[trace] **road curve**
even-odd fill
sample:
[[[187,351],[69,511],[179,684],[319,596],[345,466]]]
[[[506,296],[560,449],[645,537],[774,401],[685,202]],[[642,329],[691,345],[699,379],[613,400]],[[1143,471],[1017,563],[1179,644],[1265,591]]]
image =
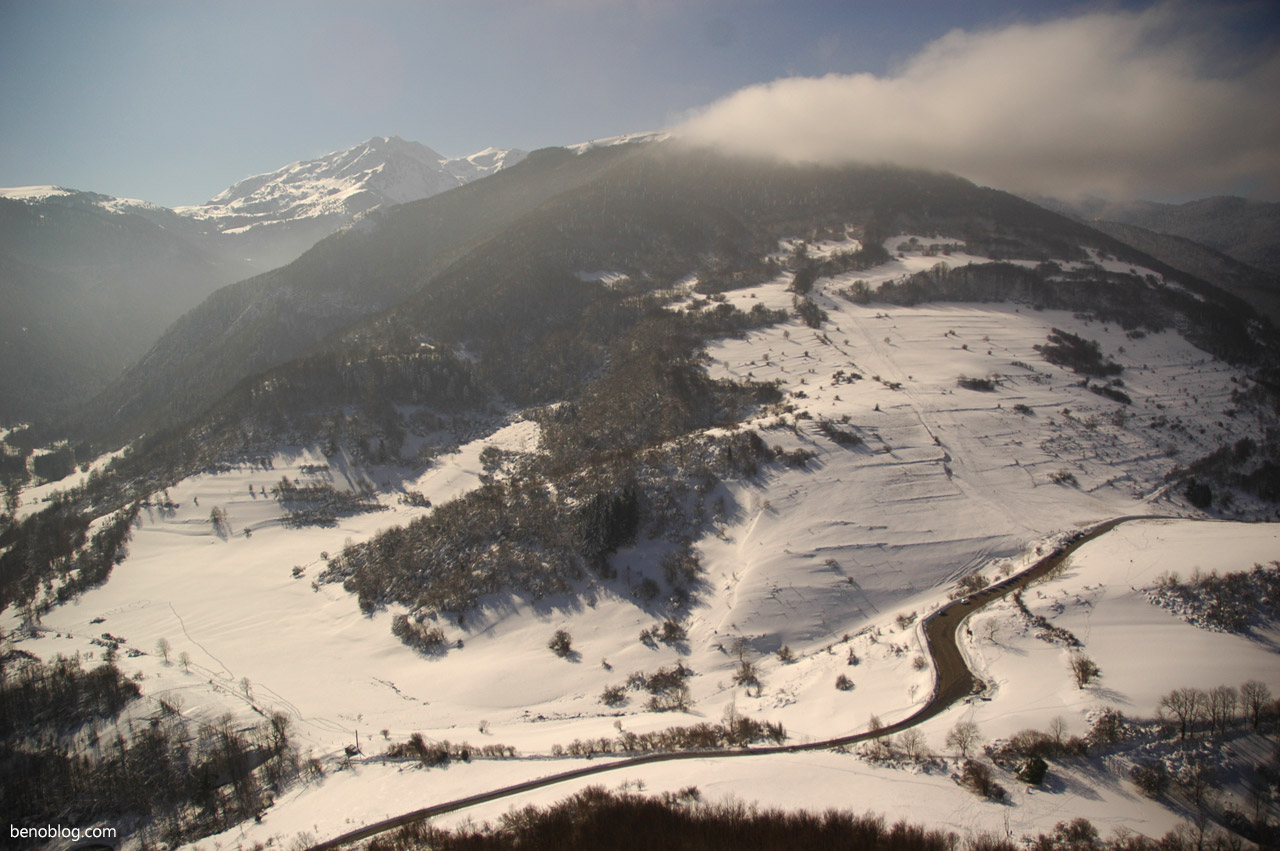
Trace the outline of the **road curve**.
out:
[[[928,702],[907,718],[872,731],[801,744],[730,750],[704,750],[655,753],[612,761],[538,778],[420,809],[374,823],[313,846],[308,851],[330,851],[418,821],[506,797],[584,777],[654,763],[679,760],[737,758],[822,750],[854,744],[896,734],[935,717],[981,689],[982,684],[967,666],[956,639],[960,624],[971,614],[1052,571],[1079,547],[1127,522],[1158,519],[1178,519],[1161,515],[1136,515],[1116,518],[1091,527],[1020,573],[943,607],[924,620],[924,627],[927,647],[934,663],[936,674],[934,690]]]

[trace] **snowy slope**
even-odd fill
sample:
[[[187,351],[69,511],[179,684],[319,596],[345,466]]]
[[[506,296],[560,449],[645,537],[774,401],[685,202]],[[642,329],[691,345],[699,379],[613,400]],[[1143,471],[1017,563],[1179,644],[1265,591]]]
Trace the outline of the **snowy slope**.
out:
[[[230,710],[246,721],[277,708],[291,714],[306,745],[336,768],[358,733],[364,756],[318,785],[296,787],[256,824],[214,839],[226,848],[307,832],[321,840],[372,820],[582,764],[550,756],[556,744],[718,720],[728,709],[785,725],[794,743],[865,731],[873,714],[886,723],[905,717],[929,697],[933,674],[923,657],[919,619],[943,603],[960,575],[1019,569],[1080,526],[1121,515],[1194,513],[1162,480],[1173,463],[1253,433],[1259,425],[1222,414],[1243,376],[1170,332],[1138,336],[1066,313],[1009,304],[856,305],[837,294],[857,278],[875,285],[936,264],[978,261],[959,247],[942,256],[906,251],[882,267],[819,282],[811,296],[830,316],[818,330],[793,320],[709,346],[712,376],[779,380],[792,411],[767,411],[748,423],[768,444],[815,453],[804,468],[770,464],[751,480],[726,482],[707,498],[725,502],[716,525],[697,545],[707,584],[691,614],[686,645],[643,645],[637,634],[656,622],[632,593],[641,576],[654,571],[661,547],[643,543],[617,554],[618,580],[585,580],[573,598],[493,597],[463,622],[440,618],[450,650],[424,659],[390,635],[391,610],[366,616],[338,585],[312,585],[326,553],[429,510],[401,503],[401,488],[420,491],[437,505],[478,484],[484,446],[528,452],[537,442],[537,427],[522,420],[466,445],[415,479],[393,483],[394,471],[356,469],[307,447],[280,448],[270,470],[250,466],[193,477],[170,489],[176,511],[143,513],[126,558],[106,585],[45,616],[42,637],[19,645],[39,655],[94,651],[88,640],[106,629],[142,653],[122,661],[151,699],[181,694],[184,712],[199,720]],[[1140,588],[1171,555],[1236,570],[1277,551],[1274,526],[1188,523],[1125,526],[1077,554],[1074,570],[1042,589],[1045,601],[1089,599],[1061,614],[1105,671],[1100,687],[1080,693],[1070,681],[1060,650],[1019,632],[1007,605],[974,619],[975,635],[994,617],[997,642],[973,638],[967,650],[993,699],[954,709],[923,728],[934,750],[957,718],[973,718],[991,739],[1063,714],[1078,733],[1090,711],[1119,698],[1133,714],[1152,713],[1157,696],[1171,688],[1258,676],[1274,681],[1275,652],[1204,633],[1141,601]],[[1066,816],[1084,815],[1157,835],[1177,822],[1167,810],[1117,783],[1097,789],[1072,774],[1052,796],[1015,790],[1012,809],[983,802],[936,772],[868,765],[854,755],[827,753],[719,762],[691,761],[607,775],[606,785],[642,778],[652,791],[686,786],[772,805],[869,809],[962,829],[1047,829]],[[284,475],[350,487],[369,479],[388,510],[344,519],[334,528],[288,529],[279,506],[260,492]],[[1055,327],[1095,340],[1124,370],[1130,407],[1088,391],[1074,372],[1047,363],[1034,348]],[[522,757],[428,771],[378,762],[377,753],[418,730],[430,739],[514,745]],[[599,703],[602,688],[677,661],[693,669],[689,714],[647,712],[640,692],[616,710]],[[789,275],[724,295],[738,306],[790,307]],[[744,638],[764,684],[757,696],[733,685],[732,641]],[[1132,642],[1157,642],[1170,659],[1191,660],[1197,671],[1133,663],[1123,649]],[[561,785],[457,815],[493,818],[513,803],[557,800],[580,784]],[[576,656],[562,660],[547,650],[547,639],[561,627],[571,633]],[[193,660],[189,671],[150,652],[161,637]],[[823,418],[862,438],[860,445],[841,446],[818,429]],[[214,505],[228,511],[231,535],[216,535],[208,519]],[[992,393],[959,387],[961,376],[991,378]],[[1212,657],[1236,652],[1230,672],[1213,668]],[[689,296],[671,309],[702,310],[707,303]],[[851,243],[810,246],[811,255],[849,248]],[[773,654],[785,643],[797,658],[787,664]],[[855,681],[848,692],[833,688],[841,673]],[[911,236],[886,240],[891,251]]]
[[[209,224],[224,233],[235,233],[307,219],[337,219],[348,221],[375,208],[419,200],[479,178],[520,161],[525,152],[490,148],[465,157],[447,158],[421,144],[396,137],[375,137],[347,150],[244,179],[202,205],[177,207],[177,213]]]
[[[609,147],[619,145],[639,144],[665,141],[671,138],[670,134],[664,131],[645,131],[596,139],[585,142],[566,145],[567,149],[579,154],[600,147]]]

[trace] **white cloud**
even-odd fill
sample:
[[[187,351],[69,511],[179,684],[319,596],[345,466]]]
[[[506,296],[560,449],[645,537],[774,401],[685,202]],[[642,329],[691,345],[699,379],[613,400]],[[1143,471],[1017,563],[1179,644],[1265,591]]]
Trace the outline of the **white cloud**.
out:
[[[1273,46],[1249,53],[1240,49],[1217,18],[1183,4],[1163,4],[1139,13],[1105,12],[979,32],[954,31],[927,46],[893,75],[830,75],[820,78],[790,78],[747,88],[701,110],[674,129],[678,136],[744,153],[823,162],[870,161],[952,171],[983,184],[1025,193],[1119,197],[1208,193],[1246,184],[1271,197],[1280,192],[1280,55]]]

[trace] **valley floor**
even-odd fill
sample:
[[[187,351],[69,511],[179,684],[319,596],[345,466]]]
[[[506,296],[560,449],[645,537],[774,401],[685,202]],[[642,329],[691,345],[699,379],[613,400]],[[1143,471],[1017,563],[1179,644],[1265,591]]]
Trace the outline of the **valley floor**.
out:
[[[478,485],[484,447],[532,451],[538,427],[521,419],[444,457],[419,477],[356,467],[305,446],[280,451],[270,462],[192,477],[167,491],[174,508],[143,510],[125,559],[106,584],[47,614],[37,635],[17,645],[46,659],[61,654],[100,658],[104,633],[124,641],[119,663],[144,689],[143,719],[163,699],[197,721],[229,713],[246,725],[277,709],[290,715],[301,744],[328,765],[327,778],[291,789],[254,823],[198,843],[205,848],[325,839],[391,815],[591,762],[550,755],[573,741],[719,720],[729,711],[784,724],[793,743],[846,735],[906,717],[926,701],[934,684],[919,625],[965,575],[979,569],[992,579],[1024,568],[1084,526],[1117,516],[1156,514],[1172,518],[1125,524],[1075,553],[1066,572],[1026,593],[1027,607],[1077,636],[1103,675],[1081,690],[1072,683],[1065,648],[1038,640],[1010,601],[972,617],[964,648],[986,691],[919,728],[930,751],[942,754],[947,731],[959,721],[974,721],[987,742],[1061,718],[1075,735],[1105,706],[1149,718],[1166,691],[1262,679],[1278,687],[1277,634],[1241,636],[1205,631],[1146,600],[1160,573],[1245,569],[1280,558],[1280,526],[1173,518],[1201,516],[1164,483],[1170,466],[1257,431],[1259,425],[1228,413],[1242,376],[1170,332],[1138,336],[1069,314],[1014,305],[859,306],[837,294],[850,278],[823,281],[813,296],[829,317],[817,330],[792,321],[709,347],[713,376],[781,381],[790,406],[745,423],[772,445],[815,453],[802,468],[771,463],[754,479],[720,484],[716,525],[696,545],[706,577],[681,642],[644,644],[636,636],[662,619],[634,593],[667,545],[649,541],[616,554],[617,579],[585,579],[572,597],[488,599],[462,623],[440,617],[449,649],[427,659],[391,636],[393,610],[364,615],[341,585],[316,582],[327,554],[429,511],[401,499],[411,489],[439,504]],[[1152,835],[1163,834],[1186,815],[1139,795],[1120,766],[1099,758],[1055,763],[1041,789],[1002,778],[1012,797],[1004,804],[984,802],[949,779],[956,760],[871,762],[857,753],[820,753],[656,764],[560,785],[453,813],[442,822],[494,819],[513,806],[552,802],[589,783],[630,784],[657,793],[696,785],[705,798],[734,797],[763,806],[853,809],[971,832],[1033,833],[1075,816]],[[284,476],[346,489],[372,484],[383,511],[340,518],[334,527],[291,528],[269,491]],[[1055,327],[1095,340],[1121,365],[1129,406],[1090,392],[1076,374],[1045,362],[1036,348]],[[520,756],[426,770],[383,760],[379,754],[418,731],[429,740],[511,745]],[[691,669],[689,713],[649,712],[635,691],[616,709],[600,703],[603,688],[677,662]],[[785,279],[726,294],[737,306],[791,307]],[[759,693],[734,686],[735,641],[761,672]],[[560,659],[546,645],[555,629],[569,631],[575,653]],[[866,278],[898,276],[925,262],[909,256]],[[990,379],[991,392],[964,388],[961,377]],[[822,421],[859,439],[838,444]],[[1241,502],[1231,510],[1256,518],[1264,509]],[[213,508],[226,512],[227,527],[210,523]],[[14,613],[4,613],[6,632],[19,625]]]

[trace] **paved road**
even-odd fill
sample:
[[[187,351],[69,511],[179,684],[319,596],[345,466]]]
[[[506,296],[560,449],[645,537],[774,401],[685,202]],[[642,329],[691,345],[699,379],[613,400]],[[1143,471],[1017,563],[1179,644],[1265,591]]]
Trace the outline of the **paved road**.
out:
[[[1126,522],[1166,518],[1155,514],[1117,518],[1090,528],[1066,545],[1040,559],[1022,572],[944,607],[928,617],[924,623],[926,642],[936,670],[935,689],[929,701],[909,717],[876,730],[804,744],[728,750],[666,752],[616,760],[543,777],[420,809],[372,824],[313,846],[309,851],[329,851],[417,821],[575,779],[648,764],[675,760],[740,758],[831,749],[895,734],[935,717],[981,689],[982,685],[965,663],[956,638],[961,623],[972,613],[1043,576],[1054,569],[1077,548]]]

